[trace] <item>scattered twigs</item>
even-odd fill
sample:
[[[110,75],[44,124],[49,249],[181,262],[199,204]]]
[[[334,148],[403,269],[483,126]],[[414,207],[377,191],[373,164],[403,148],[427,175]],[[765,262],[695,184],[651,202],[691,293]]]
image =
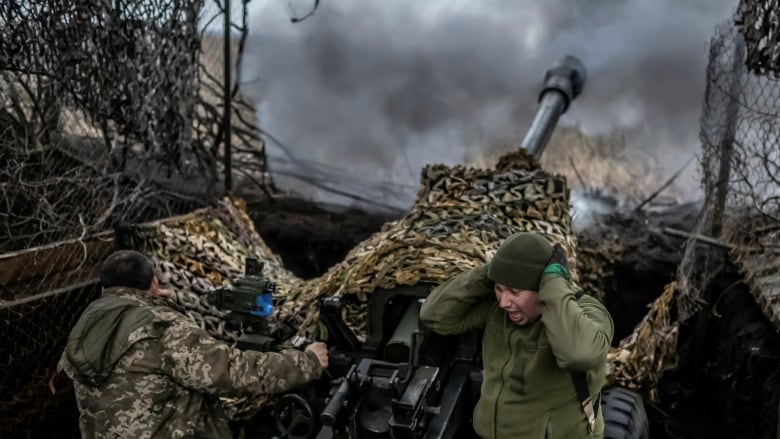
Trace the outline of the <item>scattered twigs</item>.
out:
[[[582,176],[575,165],[575,164],[572,157],[569,157],[569,161],[572,168],[578,180],[583,191],[588,191],[589,187],[588,186],[585,182]]]
[[[663,230],[664,233],[668,235],[686,239],[692,238],[700,242],[710,245],[730,250],[734,248],[732,245],[717,239],[707,236],[695,233],[687,232],[675,229],[669,227],[665,227]]]
[[[693,160],[695,156],[691,156],[682,167],[679,168],[670,178],[648,197],[637,206],[634,210],[635,214],[641,211],[643,207],[649,203],[655,198],[664,190],[674,182],[684,170]]]
[[[702,243],[717,247],[720,247],[729,250],[733,250],[738,247],[731,244],[715,238],[696,233],[687,232],[667,227],[664,227],[663,232],[668,235],[686,239],[692,238]],[[754,251],[768,252],[778,254],[780,254],[780,247],[768,246],[762,247],[740,247],[747,252]]]
[[[320,0],[314,0],[314,2],[312,8],[309,12],[304,15],[299,17],[295,16],[291,17],[291,19],[290,19],[292,23],[297,23],[301,22],[310,17],[313,16],[320,3]],[[290,9],[292,10],[292,5],[290,5]],[[294,10],[293,13],[294,15]]]

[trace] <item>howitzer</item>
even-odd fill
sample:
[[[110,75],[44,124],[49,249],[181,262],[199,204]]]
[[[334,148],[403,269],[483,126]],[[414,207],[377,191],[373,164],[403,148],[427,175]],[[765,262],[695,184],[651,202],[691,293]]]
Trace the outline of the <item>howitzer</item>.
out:
[[[419,320],[420,305],[435,285],[419,281],[416,285],[399,285],[391,289],[375,289],[368,296],[365,340],[361,342],[343,320],[342,311],[348,296],[327,297],[320,300],[320,324],[325,327],[330,348],[329,374],[333,379],[321,386],[314,397],[285,396],[275,411],[278,436],[299,439],[347,438],[352,439],[396,438],[415,439],[477,438],[471,426],[471,415],[479,397],[482,380],[481,334],[477,331],[451,336],[441,336],[421,326]],[[521,145],[536,158],[540,158],[559,118],[583,89],[586,76],[583,64],[573,57],[565,57],[546,73],[543,90],[539,98],[539,109]],[[648,423],[639,396],[625,389],[611,387],[601,395],[607,437],[645,437],[638,431]]]
[[[433,438],[476,437],[471,428],[471,415],[479,395],[482,378],[479,334],[475,332],[451,336],[443,336],[423,328],[419,322],[419,306],[435,285],[420,283],[412,286],[400,286],[390,290],[374,290],[369,297],[366,336],[361,345],[341,318],[341,298],[333,297],[320,301],[320,319],[327,330],[331,347],[331,373],[335,378],[318,419],[320,424],[318,438]],[[536,159],[540,157],[560,116],[581,92],[586,78],[584,66],[575,57],[565,57],[546,73],[543,90],[539,98],[540,106],[522,144]]]

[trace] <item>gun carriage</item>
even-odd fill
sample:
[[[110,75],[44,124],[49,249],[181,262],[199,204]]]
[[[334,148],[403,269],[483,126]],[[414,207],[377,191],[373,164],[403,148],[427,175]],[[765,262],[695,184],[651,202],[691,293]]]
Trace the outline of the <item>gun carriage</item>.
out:
[[[412,284],[399,284],[392,288],[377,288],[370,292],[365,310],[366,327],[364,337],[359,337],[344,320],[344,296],[322,296],[318,299],[319,325],[330,347],[330,366],[323,383],[316,385],[313,393],[284,395],[273,410],[278,436],[297,439],[360,438],[476,438],[471,427],[470,417],[479,395],[482,380],[481,335],[477,331],[454,336],[442,336],[422,327],[419,321],[419,309],[428,294],[437,284],[423,280]],[[540,158],[559,118],[582,91],[586,78],[585,67],[575,58],[568,55],[547,71],[536,115],[521,144],[522,148],[536,160]],[[272,314],[262,303],[270,304],[269,290],[273,294],[274,288],[262,280],[262,267],[253,266],[241,282],[220,292],[222,307],[251,318],[240,323],[249,329],[241,346],[275,350],[274,339],[279,339],[265,320]],[[639,397],[623,388],[603,397],[607,428],[639,438],[646,434],[647,419]],[[614,399],[623,410],[628,404],[628,419],[611,424],[606,413]],[[308,341],[293,337],[292,345],[303,348]],[[556,180],[555,184],[566,185]]]

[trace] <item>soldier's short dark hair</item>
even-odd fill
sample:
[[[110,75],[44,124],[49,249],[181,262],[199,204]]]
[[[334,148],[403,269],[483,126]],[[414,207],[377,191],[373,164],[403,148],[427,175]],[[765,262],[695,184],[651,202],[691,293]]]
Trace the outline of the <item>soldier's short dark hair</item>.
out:
[[[150,288],[154,277],[154,269],[152,261],[146,256],[139,252],[131,250],[119,250],[109,255],[103,263],[101,269],[101,283],[104,288],[117,287],[125,287],[146,290]]]

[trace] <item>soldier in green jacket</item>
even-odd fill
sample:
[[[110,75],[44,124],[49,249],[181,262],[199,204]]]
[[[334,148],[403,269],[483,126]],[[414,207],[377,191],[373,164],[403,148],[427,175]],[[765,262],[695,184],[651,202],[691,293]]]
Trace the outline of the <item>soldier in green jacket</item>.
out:
[[[482,328],[483,380],[480,398],[474,410],[473,425],[477,434],[484,439],[532,438],[599,438],[603,436],[604,426],[598,395],[606,381],[606,357],[613,334],[613,322],[606,308],[596,299],[580,293],[570,280],[565,253],[560,245],[553,245],[539,233],[521,232],[506,238],[489,263],[465,272],[440,285],[431,292],[422,307],[420,317],[425,325],[440,334],[455,334]],[[573,377],[578,371],[581,378],[581,393],[586,393],[585,397],[578,397]]]
[[[230,438],[232,434],[218,398],[283,392],[317,379],[328,365],[327,347],[322,343],[313,343],[305,351],[283,350],[277,354],[238,350],[212,337],[183,314],[168,306],[160,296],[152,262],[145,255],[132,251],[118,251],[109,256],[102,266],[101,279],[104,289],[101,297],[89,305],[73,328],[60,361],[60,367],[73,381],[80,417],[82,438]]]

